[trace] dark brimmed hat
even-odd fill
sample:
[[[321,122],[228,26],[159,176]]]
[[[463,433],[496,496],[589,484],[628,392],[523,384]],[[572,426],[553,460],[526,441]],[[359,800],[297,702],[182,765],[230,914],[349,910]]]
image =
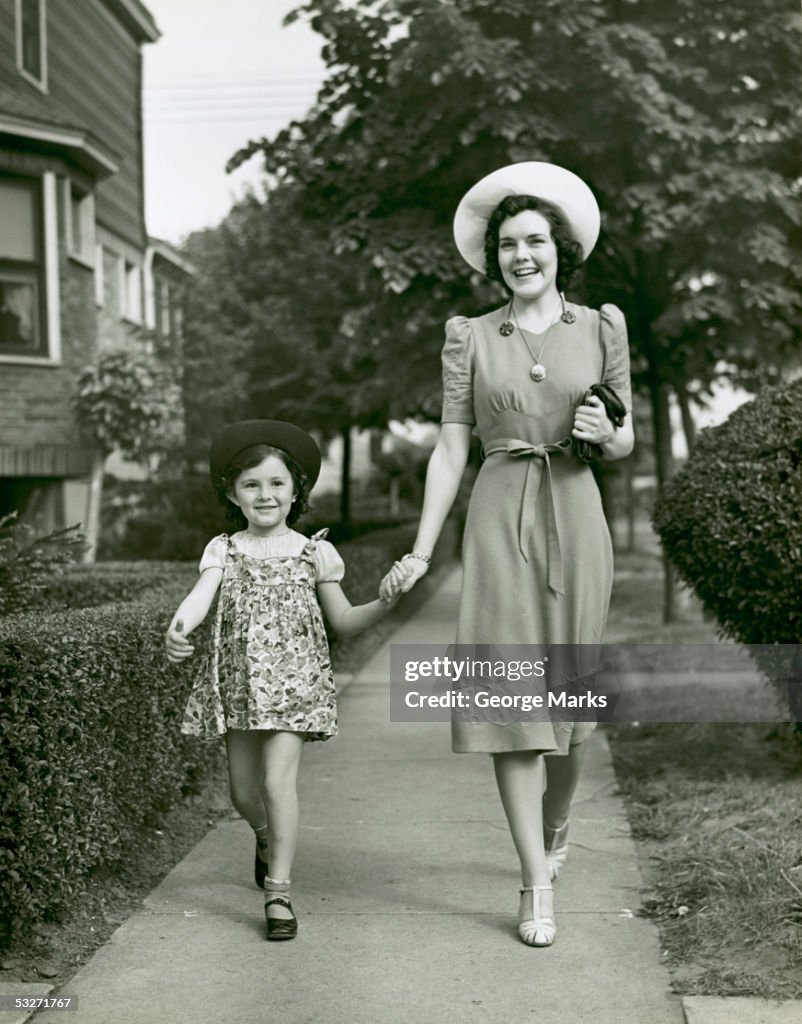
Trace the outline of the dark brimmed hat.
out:
[[[222,429],[212,442],[209,459],[210,472],[213,485],[218,486],[235,456],[246,449],[259,444],[269,445],[283,450],[296,462],[308,478],[310,487],[314,485],[320,473],[321,455],[318,446],[311,436],[300,428],[288,422],[273,420],[248,420],[237,422]]]

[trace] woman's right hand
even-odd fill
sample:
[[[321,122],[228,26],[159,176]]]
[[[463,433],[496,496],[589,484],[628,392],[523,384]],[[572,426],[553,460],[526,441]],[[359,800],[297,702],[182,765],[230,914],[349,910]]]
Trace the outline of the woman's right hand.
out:
[[[173,663],[177,663],[185,659],[194,653],[194,647],[188,640],[184,634],[184,625],[183,621],[179,619],[174,625],[171,625],[167,632],[165,640],[166,650],[168,660]]]

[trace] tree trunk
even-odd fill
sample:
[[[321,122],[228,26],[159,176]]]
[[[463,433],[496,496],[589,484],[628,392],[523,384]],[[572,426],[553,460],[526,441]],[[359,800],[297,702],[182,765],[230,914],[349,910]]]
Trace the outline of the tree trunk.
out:
[[[342,451],[341,484],[340,517],[341,523],[346,524],[350,521],[351,495],[350,483],[351,461],[351,426],[341,427]]]
[[[88,563],[94,562],[100,533],[100,516],[105,458],[105,454],[97,450],[93,459],[87,505],[85,530],[88,544],[82,558],[83,562]]]
[[[696,426],[691,411],[689,397],[685,380],[679,378],[675,383],[674,389],[677,397],[681,414],[683,430],[689,456],[695,447],[696,437]]]
[[[597,466],[591,465],[595,480],[600,494],[603,512],[607,523],[614,551],[618,550],[616,531],[615,510],[611,495],[612,490],[611,483],[608,474],[603,471]]]
[[[390,515],[395,517],[399,515],[400,507],[400,476],[394,475],[390,477],[389,488],[389,509]]]
[[[627,522],[626,540],[626,550],[631,553],[636,549],[636,520],[634,474],[634,457],[625,460],[624,470],[626,498],[625,502]]]
[[[669,409],[669,392],[666,382],[653,378],[650,383],[657,483],[658,495],[669,479],[673,470],[673,457],[671,441],[671,427]],[[676,615],[676,604],[674,574],[664,548],[662,553],[663,571],[663,623],[674,622]]]

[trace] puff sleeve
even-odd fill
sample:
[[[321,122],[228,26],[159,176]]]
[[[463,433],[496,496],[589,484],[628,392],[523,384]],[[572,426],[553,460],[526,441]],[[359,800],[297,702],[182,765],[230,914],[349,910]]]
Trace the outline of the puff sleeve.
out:
[[[321,540],[316,543],[315,550],[315,559],[317,568],[316,583],[327,582],[339,582],[343,579],[345,571],[344,562],[332,544],[325,540]]]
[[[458,316],[448,320],[445,326],[446,337],[442,353],[443,399],[441,423],[453,422],[471,425],[475,424],[473,393],[474,349],[472,328],[469,319]]]
[[[219,535],[211,540],[207,545],[202,556],[199,566],[199,573],[201,574],[206,570],[212,568],[224,568],[226,562],[227,550],[227,539],[226,535]]]
[[[613,388],[619,396],[628,412],[632,411],[632,399],[630,375],[630,358],[626,322],[620,309],[611,303],[602,306],[600,311],[601,321],[600,327],[604,351],[604,368],[602,382]]]

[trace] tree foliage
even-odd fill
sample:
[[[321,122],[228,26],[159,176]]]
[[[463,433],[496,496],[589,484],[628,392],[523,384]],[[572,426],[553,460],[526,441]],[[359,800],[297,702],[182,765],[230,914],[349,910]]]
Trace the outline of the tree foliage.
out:
[[[375,271],[381,284],[352,315],[363,348],[375,343],[388,377],[412,382],[408,412],[419,411],[423,374],[431,374],[436,391],[440,325],[447,314],[479,310],[498,297],[476,274],[470,279],[454,252],[449,226],[457,200],[478,177],[509,161],[544,158],[568,166],[588,181],[603,207],[603,232],[580,295],[592,304],[614,300],[624,309],[630,326],[638,378],[664,406],[669,387],[703,393],[725,364],[747,380],[776,378],[785,355],[797,340],[800,316],[796,158],[798,14],[786,0],[544,0],[367,0],[344,5],[337,0],[310,0],[289,17],[306,19],[325,40],[323,55],[331,72],[311,113],[270,140],[253,141],[232,159],[232,166],[258,152],[279,190],[289,187],[303,196],[304,210],[331,244],[324,259],[358,256],[366,279]]]
[[[204,445],[223,421],[251,416],[294,419],[331,437],[349,426],[385,425],[392,410],[404,415],[409,399],[405,378],[403,391],[383,348],[384,337],[378,328],[385,300],[380,273],[358,252],[333,250],[329,224],[310,213],[306,194],[287,182],[261,199],[253,195],[238,202],[220,226],[190,237],[187,248],[200,274],[187,315],[185,391],[189,436]],[[426,378],[427,395],[436,382]]]
[[[119,450],[125,457],[141,462],[152,454],[168,450],[178,442],[180,435],[180,392],[167,371],[156,361],[143,353],[135,354],[116,350],[102,355],[96,364],[85,368],[78,377],[74,404],[78,420],[90,433],[104,455]]]
[[[0,616],[26,610],[37,605],[42,595],[66,566],[76,561],[85,549],[86,543],[77,525],[54,531],[39,537],[31,524],[19,522],[17,512],[0,517]]]

